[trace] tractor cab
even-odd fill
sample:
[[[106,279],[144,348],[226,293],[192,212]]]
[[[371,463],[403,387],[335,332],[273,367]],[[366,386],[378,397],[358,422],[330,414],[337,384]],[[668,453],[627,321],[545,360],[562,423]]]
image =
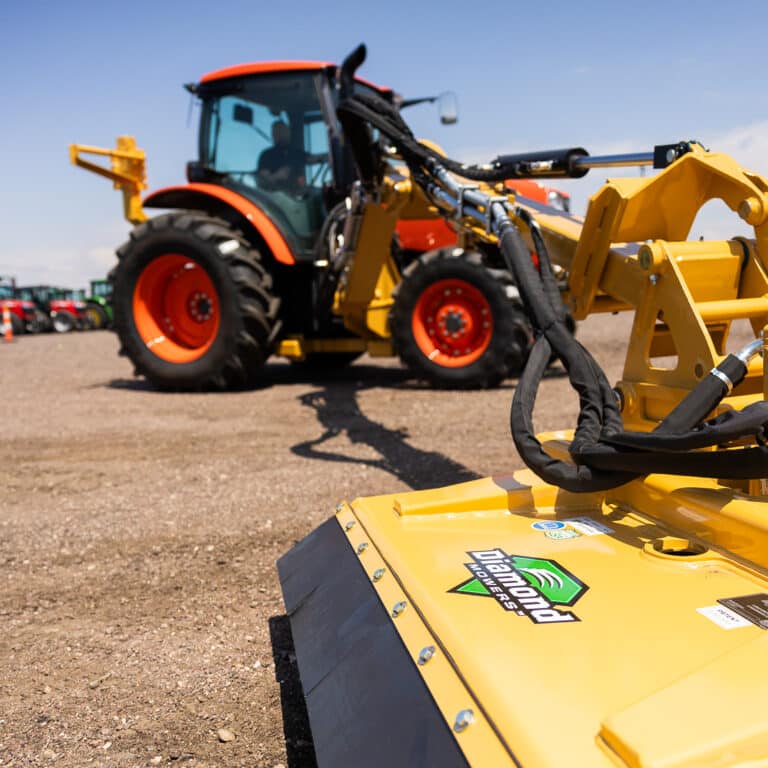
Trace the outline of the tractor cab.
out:
[[[352,162],[344,143],[336,114],[337,90],[335,86],[335,66],[321,63],[273,62],[230,68],[204,76],[200,83],[187,86],[202,102],[199,138],[199,160],[188,164],[189,181],[226,187],[250,200],[276,224],[288,242],[297,261],[311,260],[315,253],[317,240],[330,209],[347,195],[353,178]],[[394,97],[391,91],[356,82],[356,88],[373,90],[390,99]]]

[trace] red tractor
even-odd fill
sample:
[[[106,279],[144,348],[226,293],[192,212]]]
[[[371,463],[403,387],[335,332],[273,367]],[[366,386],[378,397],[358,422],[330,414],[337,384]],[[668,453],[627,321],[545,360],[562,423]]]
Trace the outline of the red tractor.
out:
[[[12,332],[15,336],[26,332],[32,333],[40,330],[35,304],[31,301],[18,298],[14,280],[0,277],[0,315],[6,307],[10,312]]]
[[[187,164],[187,183],[152,192],[142,200],[139,193],[145,188],[144,156],[131,137],[120,137],[116,151],[73,145],[69,150],[74,163],[113,180],[123,190],[126,217],[137,225],[118,253],[119,262],[113,273],[115,326],[123,350],[140,373],[162,388],[189,389],[249,386],[258,381],[262,364],[274,353],[305,364],[344,365],[365,352],[377,357],[397,354],[416,374],[440,386],[492,386],[520,370],[533,337],[510,274],[505,271],[496,250],[455,231],[420,198],[398,211],[371,197],[362,184],[337,107],[342,96],[338,66],[324,62],[282,61],[247,64],[211,72],[187,87],[201,103],[198,159]],[[424,100],[403,101],[392,91],[355,78],[348,88],[382,97],[399,108]],[[399,159],[374,137],[378,162],[396,167]],[[111,157],[109,169],[81,158],[87,152]],[[148,220],[145,208],[174,210]],[[447,108],[440,115],[444,123],[456,121]]]
[[[75,291],[63,288],[43,285],[16,288],[16,295],[28,303],[32,303],[37,310],[36,314],[39,330],[53,330],[60,333],[90,328],[90,324],[86,312],[86,305],[83,291]]]

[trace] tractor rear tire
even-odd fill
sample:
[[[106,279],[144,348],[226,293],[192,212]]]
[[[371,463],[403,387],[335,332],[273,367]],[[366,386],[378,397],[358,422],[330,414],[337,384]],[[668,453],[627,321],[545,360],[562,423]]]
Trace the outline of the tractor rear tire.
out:
[[[178,212],[159,216],[142,223],[131,232],[130,240],[117,251],[118,264],[110,275],[114,287],[113,302],[114,325],[121,343],[121,350],[134,364],[136,374],[144,376],[158,388],[176,390],[219,390],[252,387],[258,382],[260,370],[272,351],[279,328],[278,313],[281,301],[272,294],[272,278],[263,265],[259,251],[225,221],[199,212]]]
[[[77,319],[72,313],[66,310],[61,310],[56,312],[56,314],[52,321],[54,330],[58,333],[67,333],[73,331],[77,326]]]
[[[408,266],[394,292],[394,304],[390,314],[390,325],[393,341],[403,363],[435,386],[449,388],[481,388],[497,386],[509,375],[517,375],[523,368],[532,344],[532,329],[520,306],[513,280],[508,271],[488,269],[482,253],[446,248],[424,253]]]

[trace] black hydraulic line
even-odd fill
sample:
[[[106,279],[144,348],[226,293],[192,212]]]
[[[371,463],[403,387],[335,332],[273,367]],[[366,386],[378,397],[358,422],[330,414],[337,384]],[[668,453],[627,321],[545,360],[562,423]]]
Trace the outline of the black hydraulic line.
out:
[[[701,381],[681,403],[673,409],[654,431],[658,433],[674,433],[689,429],[698,423],[710,413],[725,395],[743,380],[747,371],[747,363],[736,355],[729,355]],[[762,339],[756,342],[762,347]]]
[[[587,350],[567,333],[552,292],[543,289],[548,280],[543,277],[550,265],[543,240],[535,245],[540,252],[540,275],[538,280],[521,236],[502,207],[491,212],[497,222],[502,252],[515,277],[521,297],[541,334],[530,353],[527,365],[515,391],[510,419],[514,442],[526,464],[547,481],[574,492],[597,491],[620,485],[635,477],[654,472],[714,477],[748,478],[763,475],[768,467],[768,448],[761,447],[711,452],[695,451],[745,437],[763,437],[763,427],[768,421],[768,403],[758,403],[741,411],[722,415],[708,422],[698,424],[744,376],[749,354],[762,345],[759,339],[741,353],[727,357],[679,406],[675,430],[649,433],[626,432],[612,391],[604,374]],[[562,360],[572,386],[579,395],[580,409],[577,427],[569,450],[575,465],[549,456],[535,436],[532,420],[536,392],[553,353]]]

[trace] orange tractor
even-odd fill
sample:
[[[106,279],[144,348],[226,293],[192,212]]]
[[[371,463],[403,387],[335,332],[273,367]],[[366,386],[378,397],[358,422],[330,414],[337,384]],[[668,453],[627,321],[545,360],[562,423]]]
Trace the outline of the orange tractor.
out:
[[[136,371],[161,388],[197,389],[251,386],[258,381],[263,362],[273,353],[304,364],[344,365],[366,352],[374,356],[398,355],[416,374],[439,386],[492,386],[521,369],[533,337],[513,281],[495,251],[465,232],[458,233],[431,207],[423,203],[397,209],[367,197],[336,107],[342,97],[338,66],[322,62],[286,61],[240,65],[212,72],[186,87],[201,103],[198,160],[187,164],[188,183],[155,191],[141,199],[145,183],[144,156],[131,137],[121,137],[115,150],[72,145],[72,162],[113,180],[124,196],[126,218],[137,225],[117,253],[119,262],[113,271],[115,330]],[[373,94],[400,108],[425,100],[404,101],[391,90],[355,78],[350,86],[357,92]],[[374,137],[377,160],[408,173],[387,141]],[[550,190],[528,181],[519,181],[542,202],[549,202]],[[451,104],[444,100],[440,117],[445,124],[457,120]],[[89,153],[110,157],[110,168],[83,158]],[[144,208],[174,210],[148,220]]]

